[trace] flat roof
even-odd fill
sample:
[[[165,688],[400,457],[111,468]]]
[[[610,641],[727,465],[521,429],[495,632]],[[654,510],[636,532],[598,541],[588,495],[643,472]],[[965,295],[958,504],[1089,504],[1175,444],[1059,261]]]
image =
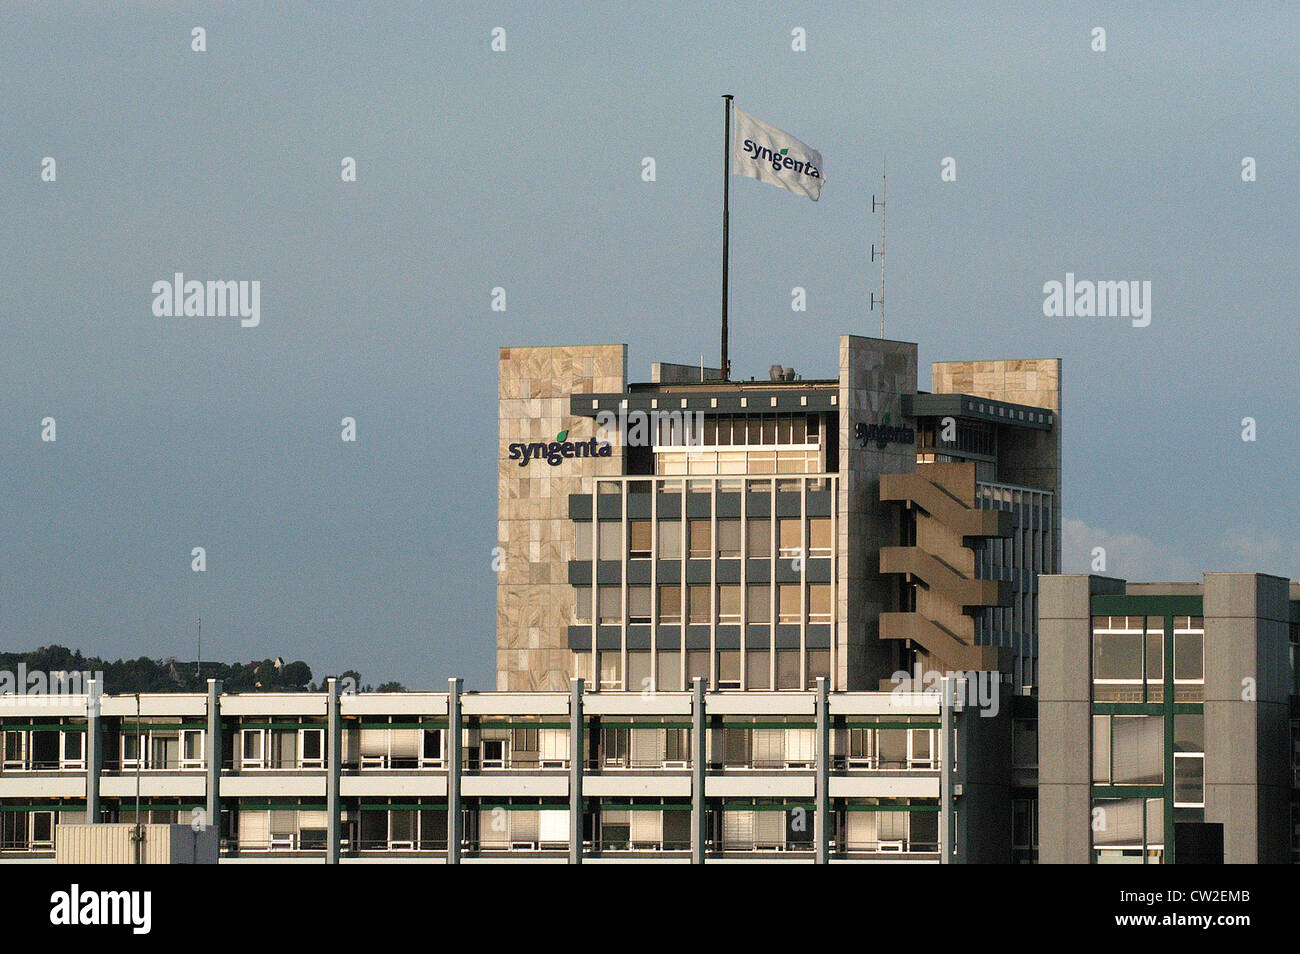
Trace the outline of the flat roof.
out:
[[[915,395],[904,395],[903,413],[915,417],[957,417],[989,423],[1009,425],[1042,430],[1051,430],[1055,422],[1055,413],[1049,409],[957,393],[933,393],[919,392]]]

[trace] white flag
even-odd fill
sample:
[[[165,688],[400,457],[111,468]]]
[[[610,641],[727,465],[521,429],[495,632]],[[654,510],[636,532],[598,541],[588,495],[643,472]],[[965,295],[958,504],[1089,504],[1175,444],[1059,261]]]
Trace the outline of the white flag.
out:
[[[821,154],[794,137],[758,120],[739,109],[735,109],[736,121],[735,146],[732,159],[732,172],[778,186],[816,201],[825,180],[825,174]]]

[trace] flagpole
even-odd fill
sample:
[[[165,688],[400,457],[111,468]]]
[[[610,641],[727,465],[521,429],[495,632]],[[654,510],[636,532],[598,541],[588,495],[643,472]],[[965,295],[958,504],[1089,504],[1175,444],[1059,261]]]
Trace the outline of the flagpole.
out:
[[[729,246],[729,185],[731,154],[731,119],[733,94],[724,94],[724,184],[723,217],[722,274],[722,311],[720,367],[723,380],[729,380],[728,335]]]

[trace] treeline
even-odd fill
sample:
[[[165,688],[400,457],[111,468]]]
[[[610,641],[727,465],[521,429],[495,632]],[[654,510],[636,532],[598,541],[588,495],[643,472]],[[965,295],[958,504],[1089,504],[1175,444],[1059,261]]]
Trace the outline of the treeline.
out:
[[[0,652],[0,670],[11,672],[17,680],[20,664],[29,673],[77,672],[102,673],[106,694],[125,694],[139,692],[206,692],[208,679],[222,680],[224,692],[287,691],[315,691],[324,687],[325,679],[315,684],[311,668],[302,660],[287,662],[280,658],[230,663],[204,661],[199,668],[194,661],[149,658],[109,661],[55,644],[24,652]],[[360,691],[403,691],[400,683],[388,682],[375,687],[364,684],[358,671],[349,670],[339,675],[340,680],[351,680],[350,686]]]

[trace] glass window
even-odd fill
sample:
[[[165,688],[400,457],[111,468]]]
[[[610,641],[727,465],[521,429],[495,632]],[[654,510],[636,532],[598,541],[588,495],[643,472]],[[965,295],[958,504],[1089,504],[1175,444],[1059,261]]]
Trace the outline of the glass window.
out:
[[[1141,634],[1098,634],[1094,635],[1094,680],[1143,680],[1143,640]]]
[[[682,619],[681,604],[681,587],[677,585],[659,585],[659,615],[661,624],[670,625],[680,625]]]
[[[600,624],[618,624],[622,621],[621,591],[620,587],[598,587],[598,620]]]
[[[800,588],[799,584],[779,584],[778,588],[779,606],[779,623],[799,623],[802,618],[801,611]]]
[[[629,527],[630,542],[629,553],[630,558],[637,559],[649,558],[651,551],[651,522],[647,520],[635,520],[630,522]]]
[[[1111,724],[1112,746],[1113,785],[1132,784],[1153,785],[1164,783],[1164,733],[1163,716],[1114,716]]]
[[[1174,680],[1200,680],[1204,678],[1204,663],[1203,648],[1204,638],[1202,633],[1191,633],[1175,632],[1174,639]]]
[[[766,624],[771,622],[771,591],[770,586],[759,584],[752,584],[747,587],[747,619],[749,623]]]
[[[589,561],[593,559],[593,527],[591,523],[583,522],[575,524],[575,559],[581,561]]]
[[[817,677],[823,677],[827,679],[829,686],[830,678],[830,650],[810,650],[807,654],[807,687],[811,689],[816,688]]]
[[[1093,844],[1099,846],[1144,848],[1144,820],[1147,808],[1143,799],[1108,799],[1097,801],[1093,815]]]
[[[720,474],[737,475],[746,473],[746,454],[742,451],[736,452],[720,452],[717,456],[717,472]],[[720,484],[720,489],[728,489],[728,488]]]
[[[687,687],[691,686],[696,678],[704,679],[707,683],[711,678],[710,667],[710,653],[706,650],[689,650],[687,654]]]
[[[1092,719],[1093,729],[1093,762],[1092,781],[1096,784],[1109,785],[1111,780],[1110,757],[1111,753],[1110,730],[1110,717],[1103,715],[1094,715]]]
[[[592,619],[592,587],[574,587],[574,623],[590,623]]]
[[[1157,629],[1148,629],[1146,636],[1146,677],[1149,682],[1163,683],[1163,624],[1161,623]]]
[[[780,556],[784,558],[798,556],[802,547],[801,522],[798,518],[781,518],[779,522],[779,538]]]
[[[676,650],[660,650],[658,654],[657,667],[658,665],[657,688],[667,691],[677,691],[681,689],[683,684],[682,661],[681,653]]]
[[[1174,752],[1199,753],[1204,753],[1204,714],[1175,714],[1174,719]]]
[[[651,674],[651,653],[647,651],[637,651],[629,650],[627,654],[628,674],[628,690],[633,691],[640,691],[653,690],[654,686]]]
[[[771,521],[767,519],[751,519],[748,525],[747,551],[749,558],[760,559],[768,559],[771,554]]]
[[[661,559],[678,560],[682,557],[682,523],[677,520],[665,520],[660,522],[658,546],[658,554]]]
[[[880,768],[906,768],[907,758],[907,729],[878,729],[876,739],[878,763]]]
[[[718,602],[719,622],[726,623],[739,623],[741,612],[741,589],[739,585],[726,584],[718,586]]]
[[[1175,754],[1174,763],[1174,801],[1176,807],[1202,807],[1204,803],[1204,755],[1181,755]]]
[[[706,624],[711,621],[710,588],[705,585],[694,585],[688,587],[689,601],[689,622],[693,624]]]
[[[720,519],[717,526],[718,530],[718,556],[722,558],[738,558],[740,554],[740,521],[736,519]]]
[[[808,588],[808,614],[810,623],[830,623],[832,618],[831,597],[831,586],[827,584],[810,584]]]
[[[809,523],[809,556],[814,557],[829,557],[832,553],[831,520],[827,518],[810,518]]]
[[[601,521],[598,526],[599,548],[599,559],[609,561],[621,561],[623,556],[622,541],[622,523],[611,521]]]
[[[719,680],[719,688],[740,688],[741,670],[741,655],[739,650],[723,650],[718,652]]]
[[[621,654],[617,651],[604,651],[598,653],[598,662],[600,677],[600,686],[604,689],[622,689],[622,663]]]
[[[651,598],[649,586],[634,586],[628,588],[628,614],[630,623],[651,623]]]
[[[776,670],[777,690],[796,690],[802,688],[800,681],[800,651],[792,649],[780,649],[776,651]]]
[[[690,559],[709,559],[712,552],[712,533],[711,524],[708,519],[694,519],[689,521],[690,543]]]

